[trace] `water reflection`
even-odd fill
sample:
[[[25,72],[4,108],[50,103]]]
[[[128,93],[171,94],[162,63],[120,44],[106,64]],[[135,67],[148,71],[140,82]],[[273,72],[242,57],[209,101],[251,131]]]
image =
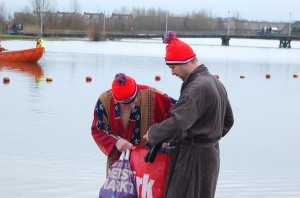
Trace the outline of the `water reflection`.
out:
[[[12,71],[21,72],[29,76],[34,76],[36,82],[40,82],[43,76],[43,70],[40,64],[38,63],[17,62],[0,62],[0,70],[8,70]]]

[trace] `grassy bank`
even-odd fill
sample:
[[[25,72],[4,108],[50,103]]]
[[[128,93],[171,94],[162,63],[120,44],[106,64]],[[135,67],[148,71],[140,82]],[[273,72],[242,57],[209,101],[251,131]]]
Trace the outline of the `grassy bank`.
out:
[[[0,39],[5,40],[35,40],[39,37],[37,36],[26,35],[18,34],[0,34]],[[76,38],[61,37],[50,37],[46,36],[48,37],[40,37],[44,40],[73,40]],[[81,40],[84,38],[78,38],[77,39]]]
[[[34,40],[38,37],[34,36],[23,35],[13,34],[0,34],[0,38],[3,40]]]

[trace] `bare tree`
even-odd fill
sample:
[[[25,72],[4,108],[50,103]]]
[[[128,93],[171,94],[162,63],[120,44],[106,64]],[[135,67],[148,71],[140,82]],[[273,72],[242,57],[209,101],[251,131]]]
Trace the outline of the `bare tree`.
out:
[[[0,32],[3,32],[5,28],[5,13],[6,11],[4,2],[3,1],[0,5]]]
[[[212,28],[217,29],[221,30],[226,29],[226,27],[224,23],[224,19],[223,19],[219,17],[220,18],[216,18],[215,20],[214,27]]]
[[[70,15],[64,17],[65,21],[66,19],[67,24],[65,24],[65,27],[68,27],[73,30],[80,30],[84,28],[84,24],[82,16],[80,12],[80,5],[78,0],[71,0],[71,11]]]
[[[80,13],[80,5],[78,1],[79,0],[71,0],[71,12],[76,13]]]
[[[50,5],[50,0],[30,0],[33,10],[37,17],[37,27],[41,26],[40,27],[40,31],[41,37],[43,34],[43,25],[45,13],[46,12],[48,11],[49,3]]]

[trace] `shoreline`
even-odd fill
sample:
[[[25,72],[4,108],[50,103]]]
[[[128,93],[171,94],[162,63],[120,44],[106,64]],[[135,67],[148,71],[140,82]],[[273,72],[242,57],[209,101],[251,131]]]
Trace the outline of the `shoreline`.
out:
[[[44,40],[90,40],[86,37],[51,37],[45,36],[47,37],[38,36],[34,36],[18,34],[0,34],[0,40],[31,40],[35,40],[40,37]]]

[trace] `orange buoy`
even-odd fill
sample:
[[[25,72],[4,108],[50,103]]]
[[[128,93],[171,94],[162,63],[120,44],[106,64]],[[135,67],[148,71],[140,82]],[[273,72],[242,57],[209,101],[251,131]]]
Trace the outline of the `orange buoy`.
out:
[[[8,77],[4,77],[3,80],[4,85],[5,84],[9,84],[10,82],[10,78]]]
[[[160,81],[161,79],[162,78],[158,75],[156,75],[155,78],[156,81]]]
[[[219,75],[217,74],[213,75],[218,79],[219,79]]]
[[[294,73],[293,76],[294,78],[298,78],[298,74],[296,73]]]
[[[271,78],[271,74],[269,73],[267,73],[266,76],[267,79]]]
[[[92,77],[90,76],[86,76],[86,82],[91,82],[92,81]]]
[[[50,76],[47,76],[46,79],[47,82],[52,82],[53,80],[54,79]]]

